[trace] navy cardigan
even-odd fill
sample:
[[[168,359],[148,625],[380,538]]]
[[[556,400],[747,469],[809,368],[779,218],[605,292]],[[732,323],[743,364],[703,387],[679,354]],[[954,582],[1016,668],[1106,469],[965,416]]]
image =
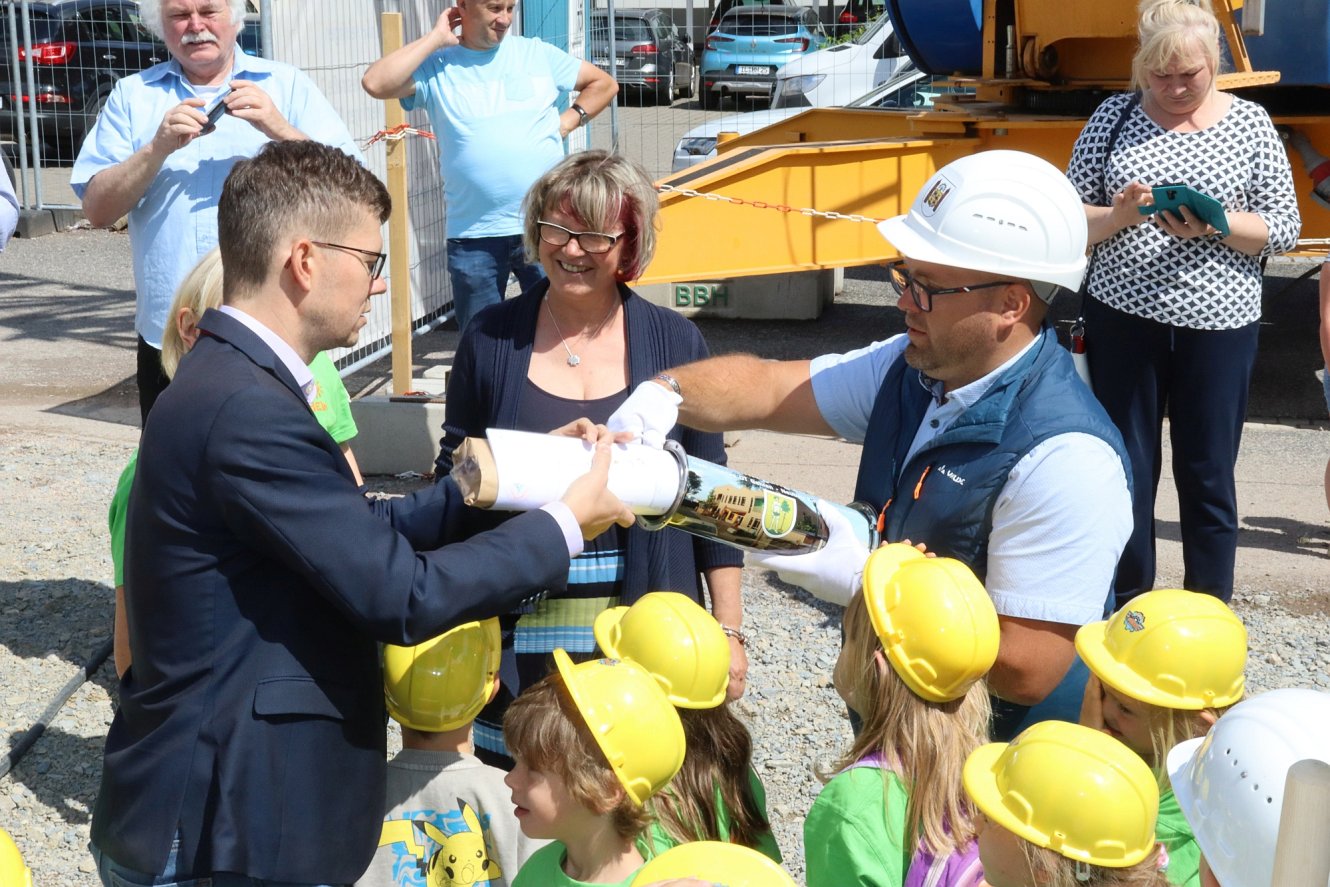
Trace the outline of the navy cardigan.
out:
[[[466,436],[483,437],[488,427],[513,428],[529,368],[538,313],[548,287],[547,279],[516,298],[486,308],[471,321],[459,345],[448,383],[441,450],[435,464],[436,477],[443,478],[451,470],[453,453]],[[743,555],[737,549],[669,528],[654,533],[635,526],[626,533],[625,572],[621,601],[626,606],[650,591],[677,591],[701,601],[700,571],[714,567],[742,565]],[[708,357],[707,346],[696,326],[673,311],[647,302],[622,283],[619,288],[624,307],[630,390],[665,369]],[[723,466],[726,462],[722,435],[678,426],[668,436],[680,442],[688,454]],[[513,515],[490,512],[485,526],[492,526]]]

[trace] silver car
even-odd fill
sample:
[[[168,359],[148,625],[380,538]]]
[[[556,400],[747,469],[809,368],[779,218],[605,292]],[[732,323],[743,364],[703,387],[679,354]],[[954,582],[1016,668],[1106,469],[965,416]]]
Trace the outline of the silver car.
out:
[[[640,97],[644,104],[649,98],[658,104],[670,104],[675,97],[692,98],[697,90],[697,72],[692,60],[692,49],[690,39],[676,27],[667,11],[658,9],[615,9],[612,30],[607,12],[595,12],[590,19],[591,62],[615,77],[621,88],[621,95]],[[612,41],[614,64],[610,63]]]

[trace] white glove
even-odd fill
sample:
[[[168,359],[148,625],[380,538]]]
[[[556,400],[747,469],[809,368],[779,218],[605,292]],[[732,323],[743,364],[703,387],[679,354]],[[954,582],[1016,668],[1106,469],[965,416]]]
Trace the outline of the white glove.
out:
[[[749,552],[748,562],[774,570],[782,581],[802,587],[821,600],[844,606],[861,586],[864,566],[871,552],[858,537],[848,519],[837,508],[826,508],[821,514],[829,530],[828,542],[819,550],[805,554],[787,555],[764,552]]]
[[[608,419],[607,425],[611,431],[619,432],[623,431],[632,432],[641,442],[658,449],[663,447],[668,432],[675,426],[678,416],[678,405],[682,402],[682,398],[669,389],[653,381],[648,381],[638,385],[624,402]]]

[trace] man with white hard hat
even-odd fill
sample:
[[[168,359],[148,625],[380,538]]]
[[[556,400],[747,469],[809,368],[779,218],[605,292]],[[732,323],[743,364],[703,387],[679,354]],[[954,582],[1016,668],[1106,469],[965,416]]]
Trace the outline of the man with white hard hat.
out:
[[[1132,527],[1126,461],[1120,435],[1085,385],[1044,317],[1058,291],[1078,289],[1085,271],[1086,225],[1077,193],[1059,170],[1033,154],[991,150],[959,159],[931,176],[906,214],[884,221],[878,229],[905,257],[887,267],[908,332],[852,352],[796,361],[766,361],[750,355],[727,355],[669,370],[636,390],[610,420],[612,429],[636,431],[646,443],[657,442],[676,421],[708,431],[745,428],[836,435],[865,444],[854,497],[879,511],[884,541],[914,540],[937,554],[962,559],[983,579],[1001,618],[1000,653],[988,681],[999,701],[994,735],[1011,736],[1026,722],[1053,717],[1076,721],[1085,674],[1073,652],[1076,627],[1105,617],[1115,565]],[[758,555],[759,562],[825,600],[844,604],[858,587],[867,553],[840,515],[828,514],[832,538],[820,551],[800,556]]]

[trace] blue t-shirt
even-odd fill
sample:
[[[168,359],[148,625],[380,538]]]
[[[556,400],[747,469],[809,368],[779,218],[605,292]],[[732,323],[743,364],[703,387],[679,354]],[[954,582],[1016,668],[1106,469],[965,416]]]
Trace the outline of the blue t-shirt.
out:
[[[447,235],[450,239],[514,235],[521,232],[520,204],[533,182],[564,156],[556,100],[575,87],[581,61],[538,39],[508,35],[492,50],[474,51],[457,44],[432,55],[414,74],[415,93],[401,100],[404,109],[425,108],[439,142],[439,155],[447,205]]]

